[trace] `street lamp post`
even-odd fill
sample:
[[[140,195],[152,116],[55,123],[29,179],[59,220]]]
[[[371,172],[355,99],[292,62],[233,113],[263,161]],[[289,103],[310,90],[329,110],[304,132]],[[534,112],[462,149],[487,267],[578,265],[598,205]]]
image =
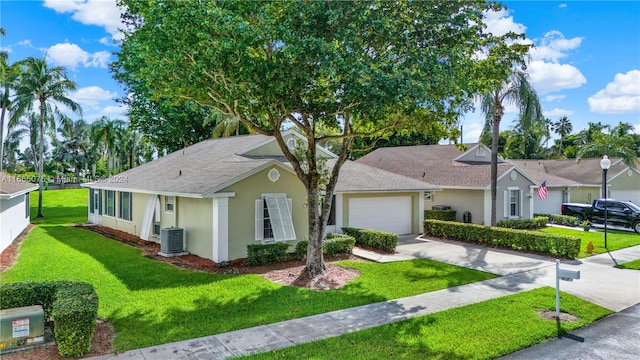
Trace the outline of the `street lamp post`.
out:
[[[607,242],[607,218],[608,214],[607,207],[607,172],[611,165],[611,162],[606,154],[605,154],[600,162],[600,165],[603,171],[602,192],[602,196],[604,199],[604,246],[608,251]]]

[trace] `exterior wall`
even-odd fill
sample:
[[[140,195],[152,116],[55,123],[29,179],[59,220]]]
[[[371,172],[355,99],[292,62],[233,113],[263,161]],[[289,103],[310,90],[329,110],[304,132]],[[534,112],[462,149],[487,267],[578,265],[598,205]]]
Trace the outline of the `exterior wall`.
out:
[[[458,161],[465,162],[478,162],[491,163],[491,150],[479,144],[475,149],[470,149],[459,158]]]
[[[420,211],[420,204],[423,200],[420,192],[390,192],[388,193],[346,193],[342,194],[342,206],[341,227],[349,227],[349,200],[356,198],[386,197],[411,196],[412,208],[412,233],[421,233],[422,231]],[[336,206],[336,217],[341,215]],[[335,229],[339,231],[341,229]]]
[[[177,219],[177,226],[184,229],[185,245],[185,250],[192,254],[211,259],[212,255],[212,236],[213,232],[212,223],[212,199],[206,199],[184,198],[182,197],[176,202],[180,204],[174,208],[174,214]],[[164,212],[161,216],[161,228],[163,228],[162,223]]]
[[[277,166],[274,166],[263,170],[224,189],[219,192],[235,192],[235,197],[229,198],[228,207],[229,211],[228,244],[229,259],[245,258],[247,253],[247,245],[260,242],[255,240],[255,201],[262,198],[262,194],[275,193],[285,193],[287,197],[292,199],[292,218],[297,239],[306,239],[308,235],[308,214],[306,206],[306,190],[296,175]],[[280,172],[280,178],[275,182],[271,182],[266,175],[274,167]]]
[[[632,170],[628,170],[609,181],[608,191],[611,197],[618,200],[629,200],[635,202],[636,204],[640,204],[640,174],[637,172]]]
[[[601,197],[601,188],[598,186],[580,186],[575,188],[571,188],[571,190],[569,198],[569,202],[574,203],[579,203],[592,204],[593,200],[600,199]]]
[[[504,213],[505,201],[504,191],[514,187],[519,188],[522,194],[521,198],[522,200],[522,207],[521,205],[522,212],[518,218],[521,219],[531,219],[533,214],[532,209],[533,209],[532,202],[533,200],[532,191],[529,187],[534,185],[520,173],[516,171],[516,176],[515,181],[511,179],[510,173],[516,170],[511,170],[506,175],[499,179],[497,185],[496,208],[496,221],[507,219],[509,215]]]
[[[132,193],[132,220],[126,220],[119,218],[119,214],[120,198],[119,191],[115,191],[115,218],[106,214],[106,192],[101,189],[101,196],[103,196],[103,203],[102,226],[104,226],[119,230],[133,235],[140,236],[147,198],[147,194]]]
[[[484,224],[484,190],[460,189],[442,189],[444,190],[435,192],[432,198],[432,201],[426,200],[424,202],[424,210],[430,210],[435,205],[447,205],[451,206],[451,209],[456,211],[456,220],[462,222],[463,220],[463,213],[468,210],[472,216],[472,223],[479,224]]]
[[[19,195],[11,199],[0,200],[0,252],[7,248],[21,233],[27,226],[30,222],[30,218],[26,214],[26,210],[25,195]]]

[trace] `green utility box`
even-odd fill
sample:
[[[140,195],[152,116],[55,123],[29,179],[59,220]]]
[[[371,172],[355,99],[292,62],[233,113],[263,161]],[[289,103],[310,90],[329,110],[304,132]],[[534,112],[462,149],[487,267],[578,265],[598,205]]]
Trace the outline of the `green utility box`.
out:
[[[7,309],[0,310],[0,352],[8,350],[37,344],[44,343],[44,312],[42,306],[38,305],[24,307]]]

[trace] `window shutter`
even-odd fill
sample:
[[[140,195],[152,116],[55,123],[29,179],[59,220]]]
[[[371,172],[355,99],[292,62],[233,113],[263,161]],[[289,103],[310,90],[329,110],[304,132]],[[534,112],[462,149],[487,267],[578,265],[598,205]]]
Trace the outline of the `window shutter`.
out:
[[[521,190],[518,190],[519,196],[519,214],[518,214],[521,218],[523,215],[523,193],[525,193]],[[532,199],[531,201],[533,201]]]
[[[510,210],[509,205],[510,199],[509,192],[510,191],[506,190],[504,192],[504,211],[503,216],[504,218],[508,218],[510,215]]]
[[[103,213],[103,190],[98,190],[99,194],[98,199],[99,197],[99,215],[102,215]]]
[[[263,200],[261,199],[259,200],[255,200],[255,240],[258,241],[262,241],[263,239],[264,233],[263,210]]]
[[[94,201],[94,189],[89,188],[89,211],[90,213],[94,213],[95,206]]]

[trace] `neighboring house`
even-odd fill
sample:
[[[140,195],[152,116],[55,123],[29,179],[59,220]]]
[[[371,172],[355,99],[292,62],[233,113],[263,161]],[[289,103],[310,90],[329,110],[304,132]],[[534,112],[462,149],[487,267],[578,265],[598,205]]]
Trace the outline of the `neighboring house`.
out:
[[[576,187],[572,186],[567,197],[568,202],[592,204],[593,200],[602,198],[602,190],[603,172],[600,166],[600,158],[585,158],[578,162],[574,159],[552,160],[514,160],[513,162],[528,172],[531,167],[542,170],[547,174],[563,178],[578,183]],[[619,200],[630,200],[640,205],[640,169],[632,168],[624,164],[620,158],[611,158],[612,164],[607,173],[607,197]],[[544,180],[544,174],[537,174],[537,181]],[[560,213],[558,208],[554,213]]]
[[[426,209],[441,205],[446,205],[457,211],[457,220],[462,222],[464,212],[470,211],[473,223],[490,224],[491,214],[491,179],[490,162],[491,150],[483,144],[469,144],[466,151],[461,151],[454,145],[433,145],[380,148],[361,158],[357,162],[409,177],[439,186],[442,190],[425,193],[424,205]],[[534,190],[538,185],[532,178],[515,165],[499,158],[497,186],[497,212],[496,217],[497,221],[505,219],[532,219]]]
[[[178,227],[184,229],[185,251],[217,262],[246,257],[247,244],[302,240],[308,237],[308,215],[305,189],[273,138],[261,135],[246,135],[227,138],[206,140],[102,181],[84,184],[89,190],[89,222],[134,234],[145,240],[159,242],[161,228]],[[339,232],[343,226],[377,229],[404,234],[420,232],[423,216],[423,193],[439,189],[432,185],[353,162],[346,162],[341,169],[332,213],[327,231]],[[294,132],[287,132],[284,137],[290,150],[294,152],[304,145],[304,138]],[[326,159],[327,166],[331,166],[337,156],[322,148],[318,148],[318,156]]]
[[[27,182],[15,177],[6,175],[5,173],[0,173],[0,252],[4,251],[24,230],[30,222],[30,192],[37,189],[39,185]]]

